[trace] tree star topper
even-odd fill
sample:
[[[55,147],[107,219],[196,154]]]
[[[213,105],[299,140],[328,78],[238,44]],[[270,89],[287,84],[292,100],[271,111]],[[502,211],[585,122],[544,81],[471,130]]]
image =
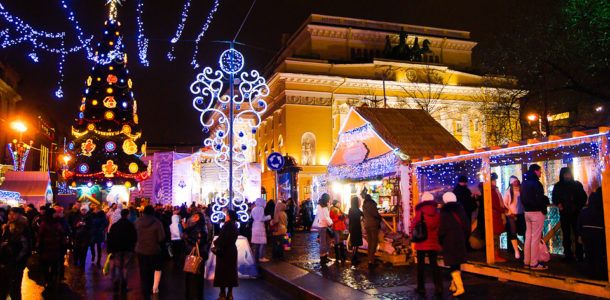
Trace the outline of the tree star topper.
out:
[[[109,5],[109,19],[112,20],[116,20],[118,11],[117,6],[123,5],[121,4],[122,0],[108,0],[106,4],[107,5]]]

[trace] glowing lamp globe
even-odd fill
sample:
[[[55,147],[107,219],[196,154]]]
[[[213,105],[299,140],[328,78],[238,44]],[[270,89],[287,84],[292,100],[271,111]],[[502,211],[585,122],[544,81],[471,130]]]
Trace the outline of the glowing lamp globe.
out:
[[[222,71],[228,74],[234,74],[238,72],[243,68],[244,64],[244,58],[242,54],[238,51],[234,49],[226,49],[220,56],[219,61],[219,65]]]

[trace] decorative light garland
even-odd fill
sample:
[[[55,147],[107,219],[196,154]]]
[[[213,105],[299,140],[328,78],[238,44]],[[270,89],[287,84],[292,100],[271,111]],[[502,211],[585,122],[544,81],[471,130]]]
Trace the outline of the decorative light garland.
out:
[[[347,143],[359,141],[363,141],[375,136],[374,127],[369,123],[364,125],[342,133],[339,136],[339,142],[343,142]]]
[[[69,20],[72,24],[76,31],[78,40],[84,47],[87,53],[87,58],[91,60],[93,57],[93,51],[89,42],[92,38],[92,35],[88,40],[84,38],[84,34],[82,29],[78,21],[75,17],[74,11],[69,7],[66,0],[61,0],[62,7],[67,14]]]
[[[148,68],[149,62],[147,58],[147,53],[149,40],[145,37],[142,18],[143,10],[143,0],[138,0],[136,8],[137,16],[136,14],[137,28],[138,33],[137,38],[137,44],[138,46],[140,63]]]
[[[233,190],[233,196],[228,193],[219,193],[216,197],[212,210],[211,221],[218,224],[225,216],[223,209],[233,207],[236,211],[241,222],[247,222],[249,218],[247,205],[243,189],[243,177],[246,161],[246,152],[248,148],[256,145],[256,141],[241,129],[249,126],[253,134],[261,124],[261,117],[268,107],[263,98],[269,95],[269,88],[264,77],[254,70],[249,72],[245,71],[239,74],[240,82],[235,95],[223,95],[225,79],[229,79],[228,91],[234,91],[234,75],[244,67],[243,55],[232,48],[231,51],[224,51],[219,60],[220,70],[213,70],[209,67],[204,68],[203,72],[197,75],[195,81],[190,85],[190,90],[195,96],[193,103],[194,108],[200,112],[200,121],[205,131],[212,127],[216,129],[214,134],[204,140],[204,145],[214,150],[214,163],[222,170],[219,174],[220,183],[226,186],[228,191]],[[228,142],[231,132],[234,132],[232,149]],[[226,111],[227,104],[231,107]],[[245,102],[249,104],[242,107]],[[228,185],[231,177],[232,183]]]
[[[175,50],[175,45],[179,40],[181,36],[185,26],[186,21],[188,18],[189,9],[191,4],[191,0],[186,0],[182,10],[180,23],[179,23],[173,38],[170,40],[171,46],[171,48],[167,55],[168,60],[172,61],[175,60],[174,52]]]
[[[13,202],[12,205],[18,205],[21,201],[21,194],[18,192],[2,190],[0,190],[0,201],[4,202],[5,203]]]
[[[214,2],[210,11],[207,16],[202,28],[195,41],[195,46],[194,53],[192,57],[191,64],[195,70],[196,69],[199,68],[199,64],[197,62],[197,57],[199,50],[199,43],[204,36],[208,29],[213,19],[215,13],[218,9],[220,2],[220,0],[214,0]]]
[[[387,153],[371,159],[366,159],[360,163],[352,165],[348,165],[328,166],[329,180],[359,180],[370,179],[383,176],[397,172],[400,159],[395,155],[393,151]]]
[[[26,162],[31,148],[32,142],[30,144],[22,142],[16,142],[16,140],[12,143],[8,143],[7,146],[13,160],[13,167],[14,171],[24,171]],[[16,148],[12,147],[15,146]]]

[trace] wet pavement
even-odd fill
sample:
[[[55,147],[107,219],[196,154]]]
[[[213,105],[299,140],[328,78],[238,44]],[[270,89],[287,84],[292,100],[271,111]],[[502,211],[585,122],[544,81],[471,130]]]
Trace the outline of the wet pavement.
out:
[[[316,240],[317,234],[300,232],[292,240],[292,250],[287,252],[284,260],[291,264],[323,277],[374,296],[379,299],[425,299],[414,292],[416,285],[416,273],[414,265],[406,266],[392,266],[388,264],[380,265],[372,270],[368,268],[366,255],[360,253],[361,263],[353,267],[349,262],[344,266],[333,262],[323,269],[319,263],[318,255],[319,247]],[[501,282],[496,279],[467,273],[463,273],[464,282],[467,292],[461,299],[558,299],[597,299],[597,298],[561,291],[513,282]],[[427,286],[428,294],[433,294],[434,289],[430,272],[427,278]],[[450,281],[449,271],[444,270],[444,284],[446,291]],[[447,293],[442,297],[448,299],[452,297]]]
[[[22,295],[24,300],[51,299],[60,299],[64,300],[71,299],[127,299],[131,300],[143,299],[140,293],[139,276],[136,264],[132,265],[128,283],[128,293],[121,297],[113,294],[110,276],[103,275],[101,269],[90,263],[90,254],[87,259],[87,266],[83,269],[70,265],[66,266],[65,279],[58,290],[52,293],[44,290],[40,283],[39,277],[36,273],[28,274],[27,268],[22,287]],[[275,288],[268,283],[260,279],[245,279],[239,281],[240,286],[234,289],[234,299],[273,300],[280,300],[291,299],[282,290]],[[184,290],[185,286],[184,273],[176,268],[173,262],[169,261],[164,266],[160,284],[160,293],[152,299],[169,299],[173,300],[184,299]],[[212,282],[205,280],[204,285],[204,299],[217,299],[219,290],[212,286]]]

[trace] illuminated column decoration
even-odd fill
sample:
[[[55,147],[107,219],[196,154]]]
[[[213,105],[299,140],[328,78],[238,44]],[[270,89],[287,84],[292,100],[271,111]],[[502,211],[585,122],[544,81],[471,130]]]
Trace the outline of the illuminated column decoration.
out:
[[[27,158],[31,148],[32,142],[28,143],[22,142],[18,142],[15,140],[13,140],[13,143],[8,143],[8,149],[10,153],[13,160],[13,167],[15,171],[24,171]]]
[[[191,84],[190,89],[195,96],[193,103],[194,108],[200,112],[200,121],[206,133],[212,126],[215,130],[210,136],[204,140],[204,145],[212,148],[215,153],[213,162],[223,170],[219,175],[220,183],[227,186],[227,193],[216,196],[211,218],[213,222],[217,223],[224,219],[223,209],[228,208],[236,211],[241,222],[247,222],[249,218],[242,183],[245,166],[247,162],[246,153],[249,148],[256,146],[256,141],[243,131],[249,128],[254,135],[261,122],[261,115],[267,110],[267,103],[262,99],[269,95],[269,89],[264,78],[256,70],[240,72],[244,65],[244,57],[239,51],[235,50],[232,43],[230,49],[225,50],[220,56],[219,61],[220,70],[214,70],[207,66],[196,76],[196,80]],[[229,85],[225,91],[225,84]],[[244,122],[250,126],[243,126]]]

